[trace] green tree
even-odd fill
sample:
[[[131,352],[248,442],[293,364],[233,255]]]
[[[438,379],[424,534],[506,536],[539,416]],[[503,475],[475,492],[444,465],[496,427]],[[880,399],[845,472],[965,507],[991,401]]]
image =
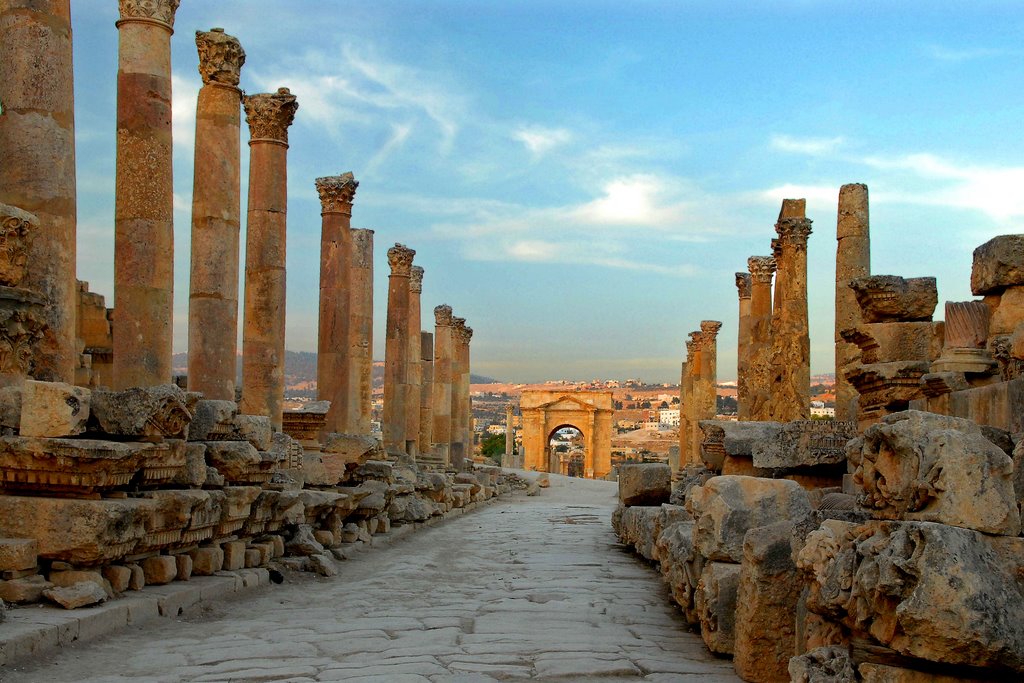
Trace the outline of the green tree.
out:
[[[481,452],[485,457],[498,456],[505,454],[505,434],[489,434],[483,438],[481,445]]]

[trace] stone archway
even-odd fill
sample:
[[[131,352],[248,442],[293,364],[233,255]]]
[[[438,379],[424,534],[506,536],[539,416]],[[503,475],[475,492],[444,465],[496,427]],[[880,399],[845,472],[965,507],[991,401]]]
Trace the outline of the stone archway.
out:
[[[575,428],[583,434],[584,450],[583,475],[588,478],[604,478],[611,471],[611,437],[613,406],[612,392],[526,390],[521,394],[520,407],[522,418],[522,440],[524,456],[524,468],[528,470],[561,472],[561,464],[553,469],[549,441],[554,432],[565,427]]]

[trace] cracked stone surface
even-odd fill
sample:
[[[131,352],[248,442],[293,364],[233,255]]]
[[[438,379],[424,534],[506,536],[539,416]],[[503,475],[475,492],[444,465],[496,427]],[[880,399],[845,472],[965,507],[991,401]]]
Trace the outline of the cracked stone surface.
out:
[[[616,544],[609,520],[617,500],[615,483],[551,476],[551,486],[536,497],[516,497],[422,530],[390,547],[373,550],[340,564],[338,575],[329,579],[300,576],[258,594],[210,605],[202,616],[115,634],[101,641],[69,647],[40,664],[19,665],[5,672],[4,683],[38,681],[106,683],[200,681],[334,681],[388,683],[467,683],[521,679],[555,681],[738,681],[730,661],[711,656],[671,603],[657,573]]]

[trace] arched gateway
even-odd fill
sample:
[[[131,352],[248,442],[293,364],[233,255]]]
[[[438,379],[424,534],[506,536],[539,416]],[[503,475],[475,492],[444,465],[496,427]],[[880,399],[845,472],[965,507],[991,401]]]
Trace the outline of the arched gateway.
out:
[[[583,475],[588,478],[604,478],[610,471],[611,438],[613,407],[612,391],[562,391],[524,390],[521,396],[520,407],[522,419],[522,439],[525,469],[568,474],[568,458],[553,459],[549,446],[551,437],[555,431],[564,427],[572,427],[582,432],[584,444]]]

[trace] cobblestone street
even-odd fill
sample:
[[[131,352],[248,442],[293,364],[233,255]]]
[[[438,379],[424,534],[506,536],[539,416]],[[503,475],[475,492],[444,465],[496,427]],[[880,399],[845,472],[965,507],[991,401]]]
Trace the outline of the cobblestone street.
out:
[[[387,549],[373,550],[343,565],[334,579],[299,578],[293,583],[266,589],[252,597],[214,603],[200,616],[115,634],[103,640],[73,646],[42,663],[23,663],[0,673],[4,682],[47,681],[125,682],[130,681],[335,681],[395,683],[524,679],[559,680],[735,681],[731,663],[708,654],[698,636],[688,632],[655,572],[617,546],[608,520],[615,504],[615,483],[552,477],[552,486],[533,498],[517,496],[419,532]]]

